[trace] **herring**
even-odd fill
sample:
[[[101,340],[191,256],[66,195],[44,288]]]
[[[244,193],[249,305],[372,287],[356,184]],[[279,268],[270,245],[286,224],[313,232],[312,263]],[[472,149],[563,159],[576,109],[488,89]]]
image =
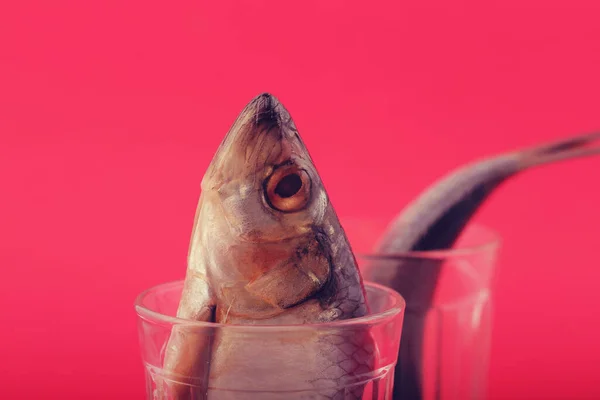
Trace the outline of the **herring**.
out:
[[[241,325],[314,324],[367,316],[368,307],[361,275],[351,248],[317,171],[289,113],[273,95],[265,93],[254,98],[241,112],[217,150],[203,178],[189,250],[186,277],[177,315],[181,319]],[[298,333],[292,343],[270,338],[250,346],[223,328],[214,336],[198,334],[182,325],[173,329],[165,353],[164,367],[168,390],[161,395],[171,399],[268,399],[281,397],[281,390],[299,390],[285,396],[290,399],[360,399],[365,385],[358,384],[351,389],[340,389],[346,382],[355,381],[377,362],[377,350],[369,333],[337,336]]]
[[[423,338],[425,326],[426,312],[431,307],[443,260],[433,257],[418,258],[418,252],[448,249],[452,247],[465,227],[480,208],[501,185],[518,174],[537,166],[590,156],[600,155],[600,147],[594,145],[600,138],[599,132],[564,139],[483,159],[463,166],[436,181],[401,212],[389,225],[376,246],[374,254],[389,255],[384,259],[372,260],[361,267],[364,278],[392,288],[403,296],[407,306],[404,318],[398,361],[395,371],[393,395],[394,400],[421,400],[423,396],[421,369],[423,361]],[[413,251],[417,257],[409,257]]]

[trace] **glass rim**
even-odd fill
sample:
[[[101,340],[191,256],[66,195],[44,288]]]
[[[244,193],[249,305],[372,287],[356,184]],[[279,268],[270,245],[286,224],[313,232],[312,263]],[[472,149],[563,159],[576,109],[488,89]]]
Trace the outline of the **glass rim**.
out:
[[[468,229],[476,229],[481,230],[486,233],[487,238],[479,243],[470,245],[468,244],[446,249],[425,250],[415,251],[387,252],[375,252],[355,251],[355,257],[367,260],[386,260],[409,259],[447,259],[472,255],[479,253],[497,250],[502,245],[502,237],[496,230],[485,224],[473,222],[467,225],[464,232]],[[348,217],[355,220],[370,219],[366,217]]]
[[[393,300],[393,304],[384,311],[373,313],[360,317],[321,323],[299,324],[270,324],[260,325],[238,324],[228,324],[213,322],[188,320],[171,315],[167,315],[151,309],[142,304],[145,296],[159,288],[172,288],[178,286],[183,287],[184,280],[178,280],[158,284],[142,291],[135,299],[134,306],[137,316],[142,319],[154,323],[183,326],[194,328],[205,328],[231,330],[238,330],[252,332],[262,332],[269,331],[274,332],[308,330],[323,330],[341,328],[357,327],[363,325],[374,325],[388,322],[403,314],[406,308],[406,302],[401,294],[390,288],[371,281],[363,281],[365,291],[369,288],[384,293]]]

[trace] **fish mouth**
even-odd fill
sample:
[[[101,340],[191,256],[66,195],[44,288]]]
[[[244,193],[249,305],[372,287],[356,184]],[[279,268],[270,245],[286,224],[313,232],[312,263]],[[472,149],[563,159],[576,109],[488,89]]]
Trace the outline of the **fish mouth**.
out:
[[[282,105],[277,98],[268,92],[264,92],[255,97],[249,104],[253,109],[253,114],[255,115],[255,119],[254,123],[257,125],[264,125],[269,126],[277,123],[280,118],[280,113],[276,111]]]
[[[249,168],[262,168],[269,157],[269,151],[278,148],[285,139],[293,139],[296,129],[290,114],[277,98],[268,92],[264,92],[255,97],[243,108],[219,146],[205,175],[207,187],[216,187],[220,182],[235,179],[247,173]]]
[[[283,132],[288,130],[288,134],[293,133],[293,137],[299,139],[294,122],[289,112],[277,97],[267,92],[263,92],[252,99],[242,113],[245,114],[253,115],[253,122],[255,127],[261,127],[264,131],[269,131],[274,128],[278,128],[281,132],[283,136],[288,136]]]
[[[263,92],[252,99],[241,112],[239,116],[246,116],[246,122],[254,128],[260,128],[259,131],[270,131],[275,128],[280,128],[290,120],[288,113],[279,100],[272,94],[267,92]]]

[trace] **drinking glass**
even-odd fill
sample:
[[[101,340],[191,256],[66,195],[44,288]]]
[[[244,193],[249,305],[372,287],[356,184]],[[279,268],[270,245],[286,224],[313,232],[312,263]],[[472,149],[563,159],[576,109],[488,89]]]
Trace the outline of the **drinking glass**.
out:
[[[142,361],[145,367],[147,399],[338,399],[390,400],[393,386],[393,370],[396,363],[402,328],[405,302],[397,292],[378,284],[365,282],[365,289],[370,312],[366,317],[319,324],[283,325],[238,325],[191,321],[175,318],[183,286],[183,281],[159,284],[138,295],[135,305]],[[186,333],[188,340],[199,340],[212,341],[226,336],[230,345],[256,355],[227,368],[235,368],[235,379],[227,386],[215,385],[205,375],[182,376],[169,373],[163,368],[166,348],[173,329]],[[326,341],[347,353],[348,360],[338,364],[349,370],[334,381],[320,378],[321,371],[328,367],[324,359],[337,364],[339,353],[326,352],[332,347],[321,347]],[[363,366],[357,370],[352,358],[364,358],[366,350],[374,362],[367,368]],[[316,376],[314,380],[308,381],[297,378],[300,370],[307,376]],[[368,337],[368,343],[362,341]]]
[[[400,293],[406,301],[406,309],[398,363],[395,369],[393,400],[455,400],[484,399],[486,395],[492,327],[492,293],[496,260],[500,246],[500,238],[493,230],[483,225],[473,224],[467,226],[452,249],[435,251],[411,252],[392,254],[375,254],[373,250],[387,227],[387,221],[365,218],[349,218],[341,220],[357,257],[363,278],[391,287]]]

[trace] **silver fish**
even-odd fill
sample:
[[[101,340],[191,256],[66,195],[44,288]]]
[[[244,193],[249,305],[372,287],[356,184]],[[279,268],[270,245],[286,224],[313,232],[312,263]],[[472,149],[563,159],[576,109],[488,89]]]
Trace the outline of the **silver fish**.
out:
[[[189,251],[187,274],[177,316],[183,319],[241,325],[268,325],[321,323],[365,316],[368,310],[362,279],[350,246],[311,158],[287,110],[274,96],[266,93],[255,97],[242,111],[219,147],[203,179]],[[348,382],[359,381],[362,374],[372,369],[377,357],[377,351],[369,333],[334,335],[298,329],[292,342],[266,333],[263,341],[249,343],[236,330],[219,332],[213,337],[196,333],[182,326],[173,330],[166,350],[164,372],[180,381],[169,386],[167,397],[177,399],[261,399],[282,398],[281,390],[300,390],[284,396],[291,399],[357,399],[362,397],[363,385],[341,390]],[[182,377],[197,377],[182,383]]]
[[[600,154],[600,147],[591,147],[600,137],[600,133],[593,133],[504,154],[466,165],[452,172],[433,184],[401,212],[389,225],[376,247],[374,254],[404,254],[412,252],[447,249],[452,247],[465,227],[481,206],[502,184],[522,171],[546,164]],[[413,258],[403,257],[372,260],[362,267],[363,277],[394,289],[403,296],[407,304],[397,367],[395,373],[393,399],[398,400],[420,400],[423,396],[421,371],[422,365],[422,349],[426,312],[431,306],[441,268],[441,261],[437,259]]]

